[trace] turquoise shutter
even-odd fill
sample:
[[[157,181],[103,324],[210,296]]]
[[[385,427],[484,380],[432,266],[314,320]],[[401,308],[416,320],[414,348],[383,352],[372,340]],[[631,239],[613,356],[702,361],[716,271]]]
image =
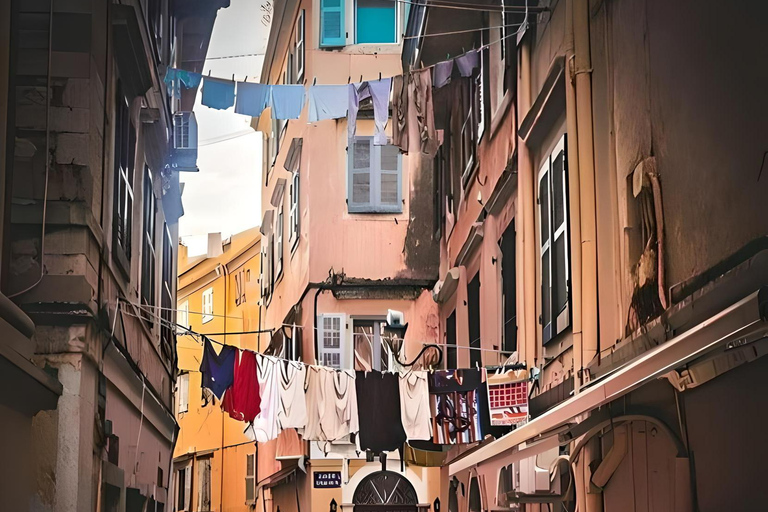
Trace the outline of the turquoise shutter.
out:
[[[344,24],[345,12],[344,0],[321,0],[320,33],[320,47],[344,46],[346,41],[346,36]]]

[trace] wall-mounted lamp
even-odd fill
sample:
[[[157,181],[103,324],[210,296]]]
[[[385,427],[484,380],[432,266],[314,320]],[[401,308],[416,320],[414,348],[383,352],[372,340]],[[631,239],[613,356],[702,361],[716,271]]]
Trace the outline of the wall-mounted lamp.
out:
[[[401,340],[404,339],[408,324],[404,322],[404,315],[402,312],[394,310],[388,310],[386,324],[384,328],[384,333],[394,335]]]
[[[330,503],[330,512],[337,512],[337,507],[338,509],[335,499],[332,499]]]
[[[440,502],[439,498],[436,498],[433,503],[433,508],[434,512],[440,512]]]

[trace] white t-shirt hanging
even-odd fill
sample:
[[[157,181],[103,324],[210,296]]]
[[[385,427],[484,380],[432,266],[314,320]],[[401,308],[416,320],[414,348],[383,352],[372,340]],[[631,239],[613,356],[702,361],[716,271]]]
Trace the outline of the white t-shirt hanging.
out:
[[[342,440],[351,434],[358,432],[359,426],[355,380],[355,373],[348,370],[330,371],[330,375],[325,382],[325,388],[324,399],[321,417],[321,426],[327,440],[332,441]]]
[[[307,410],[304,390],[304,386],[306,375],[306,367],[302,364],[294,362],[282,362],[279,366],[279,396],[278,419],[279,427],[283,430],[291,428],[304,429],[307,423]]]
[[[432,440],[432,427],[428,380],[426,371],[412,371],[408,373],[399,375],[399,386],[401,410],[401,421],[408,440]]]
[[[279,401],[279,372],[280,364],[277,359],[257,353],[257,373],[261,402],[261,411],[255,418],[253,423],[245,432],[257,442],[263,443],[277,438],[279,431],[277,412]]]

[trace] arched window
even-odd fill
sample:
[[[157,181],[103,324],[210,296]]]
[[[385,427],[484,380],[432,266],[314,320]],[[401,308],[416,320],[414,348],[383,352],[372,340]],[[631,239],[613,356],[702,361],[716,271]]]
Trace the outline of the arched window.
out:
[[[366,476],[360,483],[355,490],[353,497],[356,512],[376,511],[415,511],[418,504],[417,494],[413,486],[404,476],[392,471],[379,471]]]

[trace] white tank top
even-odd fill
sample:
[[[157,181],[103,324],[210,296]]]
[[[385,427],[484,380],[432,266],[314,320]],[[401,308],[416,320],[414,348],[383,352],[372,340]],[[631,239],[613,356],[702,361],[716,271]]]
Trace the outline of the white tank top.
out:
[[[431,413],[429,397],[429,390],[426,371],[412,371],[406,374],[399,374],[399,386],[402,424],[408,440],[432,440],[432,430]]]
[[[302,429],[306,428],[307,418],[307,409],[305,399],[304,386],[306,375],[306,367],[302,364],[291,362],[284,362],[279,365],[279,396],[278,419],[279,426],[283,430],[291,428]]]

